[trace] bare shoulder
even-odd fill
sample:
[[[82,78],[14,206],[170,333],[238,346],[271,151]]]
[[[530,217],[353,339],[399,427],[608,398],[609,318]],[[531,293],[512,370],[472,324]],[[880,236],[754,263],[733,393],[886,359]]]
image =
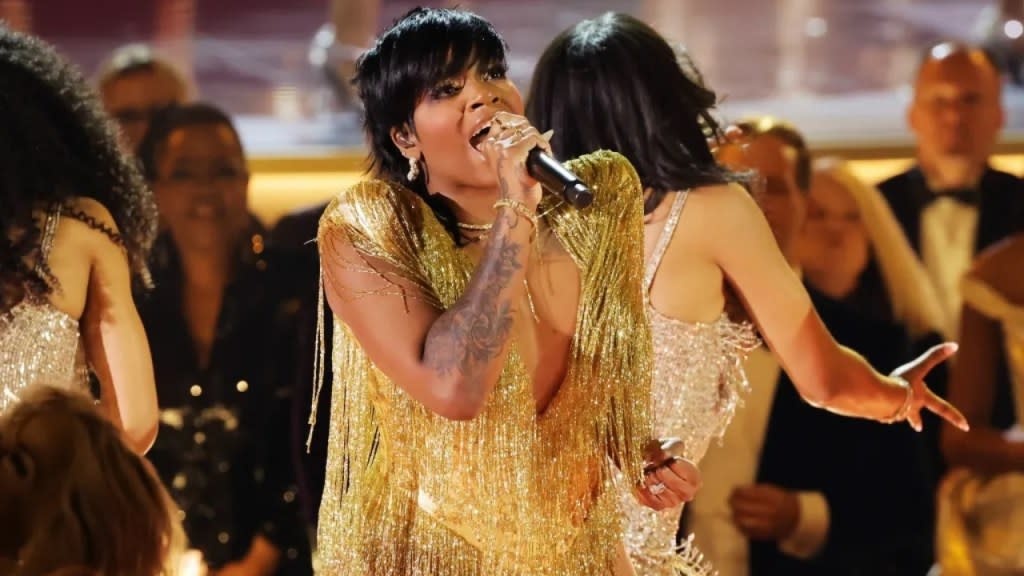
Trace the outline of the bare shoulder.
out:
[[[716,205],[724,205],[733,204],[737,205],[750,206],[757,210],[756,203],[749,192],[739,185],[734,183],[724,183],[697,187],[691,190],[690,193],[691,200],[696,199],[700,202]]]
[[[84,197],[76,197],[66,202],[62,210],[62,216],[58,232],[59,243],[65,246],[73,246],[94,256],[105,255],[124,255],[124,245],[116,221],[108,209],[100,202],[92,198]]]
[[[75,213],[75,216],[82,216],[92,220],[99,224],[116,232],[117,230],[117,224],[109,210],[102,203],[95,199],[87,197],[75,197],[69,201],[67,205],[69,209]]]
[[[749,192],[737,184],[729,183],[698,187],[690,191],[684,216],[689,211],[690,221],[716,235],[722,233],[731,234],[738,228],[742,228],[759,219],[763,219],[763,213]]]
[[[411,191],[396,183],[377,179],[372,179],[359,182],[345,189],[331,200],[321,214],[318,227],[319,235],[340,229],[382,241],[381,235],[387,235],[398,229],[404,229],[421,219],[425,212],[423,202]]]

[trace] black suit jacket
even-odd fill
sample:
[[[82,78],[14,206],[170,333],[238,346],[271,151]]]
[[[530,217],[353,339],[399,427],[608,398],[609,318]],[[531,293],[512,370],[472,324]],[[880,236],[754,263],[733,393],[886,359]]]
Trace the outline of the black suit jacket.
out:
[[[979,186],[980,197],[979,216],[975,246],[975,251],[979,252],[1024,227],[1024,181],[1014,175],[989,168],[985,171]],[[883,182],[878,186],[888,202],[913,248],[920,255],[921,214],[934,196],[928,188],[923,174],[917,166]]]
[[[782,372],[776,389],[757,472],[757,482],[775,484],[791,490],[823,492],[830,508],[830,529],[824,549],[814,558],[804,561],[782,554],[774,542],[750,542],[750,575],[759,576],[923,575],[931,564],[930,495],[927,491],[921,442],[907,425],[888,426],[866,420],[846,418],[812,407],[802,400],[788,376]],[[837,340],[863,354],[879,370],[887,372],[906,360],[908,346],[903,331],[892,325],[873,322],[853,313],[849,308],[810,290],[816,310]]]
[[[985,172],[979,185],[980,199],[978,224],[975,242],[976,254],[1009,236],[1024,229],[1024,180],[1011,174],[988,168]],[[920,167],[914,167],[879,184],[879,188],[888,202],[911,244],[920,257],[921,251],[920,241],[921,215],[932,196]],[[991,425],[1001,429],[1009,428],[1014,422],[1012,391],[1004,357],[1001,365]],[[926,428],[935,428],[938,423],[937,418],[928,417],[925,422]],[[940,382],[936,392],[944,392],[944,385]]]

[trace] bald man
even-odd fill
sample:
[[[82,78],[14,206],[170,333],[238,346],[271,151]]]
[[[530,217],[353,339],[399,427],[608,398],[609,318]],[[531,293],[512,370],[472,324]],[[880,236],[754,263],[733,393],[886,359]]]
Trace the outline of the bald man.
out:
[[[978,48],[952,43],[935,45],[925,53],[914,85],[914,96],[907,113],[908,123],[916,138],[917,166],[879,185],[935,284],[947,315],[946,332],[951,337],[955,337],[960,307],[959,282],[976,253],[1018,229],[1024,224],[1024,183],[1015,176],[992,169],[988,163],[1005,120],[999,71],[985,52]]]
[[[977,253],[1024,227],[1024,181],[1013,175],[992,169],[988,162],[1005,121],[999,71],[985,52],[975,47],[946,43],[934,46],[925,53],[915,83],[913,100],[908,109],[907,120],[916,138],[916,166],[878,185],[922,261],[937,290],[947,316],[946,333],[948,338],[957,338],[961,302],[959,283]],[[991,425],[1002,430],[1014,423],[1013,403],[1006,371],[1002,369]],[[938,432],[940,424],[935,418],[924,422],[931,481],[935,482],[945,473],[945,465],[939,449]],[[936,371],[930,381],[932,389],[945,396],[947,374],[944,369]]]

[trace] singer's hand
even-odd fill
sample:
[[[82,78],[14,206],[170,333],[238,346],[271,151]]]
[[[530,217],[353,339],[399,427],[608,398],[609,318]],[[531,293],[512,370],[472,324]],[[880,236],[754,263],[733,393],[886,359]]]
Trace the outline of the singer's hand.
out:
[[[526,162],[529,152],[537,146],[550,153],[549,136],[541,135],[537,129],[533,127],[525,117],[505,112],[498,112],[491,121],[491,130],[478,148],[495,170],[498,178],[501,197],[517,200],[535,209],[541,198],[541,186],[527,171]]]
[[[694,463],[683,456],[685,451],[681,440],[674,438],[668,438],[661,440],[651,440],[645,448],[645,477],[643,482],[635,491],[635,495],[641,503],[655,510],[671,508],[692,500],[701,484],[700,471]]]

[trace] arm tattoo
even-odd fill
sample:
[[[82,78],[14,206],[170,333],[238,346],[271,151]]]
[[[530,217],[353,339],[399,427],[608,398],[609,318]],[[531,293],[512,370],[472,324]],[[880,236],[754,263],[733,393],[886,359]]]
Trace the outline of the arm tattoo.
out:
[[[501,198],[505,199],[509,198],[509,186],[506,178],[502,175],[501,170],[503,162],[499,160],[498,169],[499,167],[498,176],[501,193]]]
[[[437,319],[427,335],[424,353],[424,363],[441,375],[449,375],[457,371],[470,381],[484,376],[490,363],[501,354],[512,328],[513,320],[513,307],[509,292],[513,286],[512,279],[523,266],[519,259],[523,245],[509,237],[509,231],[517,225],[518,216],[513,213],[501,216],[495,224],[489,244],[477,271],[463,296],[448,310]]]

